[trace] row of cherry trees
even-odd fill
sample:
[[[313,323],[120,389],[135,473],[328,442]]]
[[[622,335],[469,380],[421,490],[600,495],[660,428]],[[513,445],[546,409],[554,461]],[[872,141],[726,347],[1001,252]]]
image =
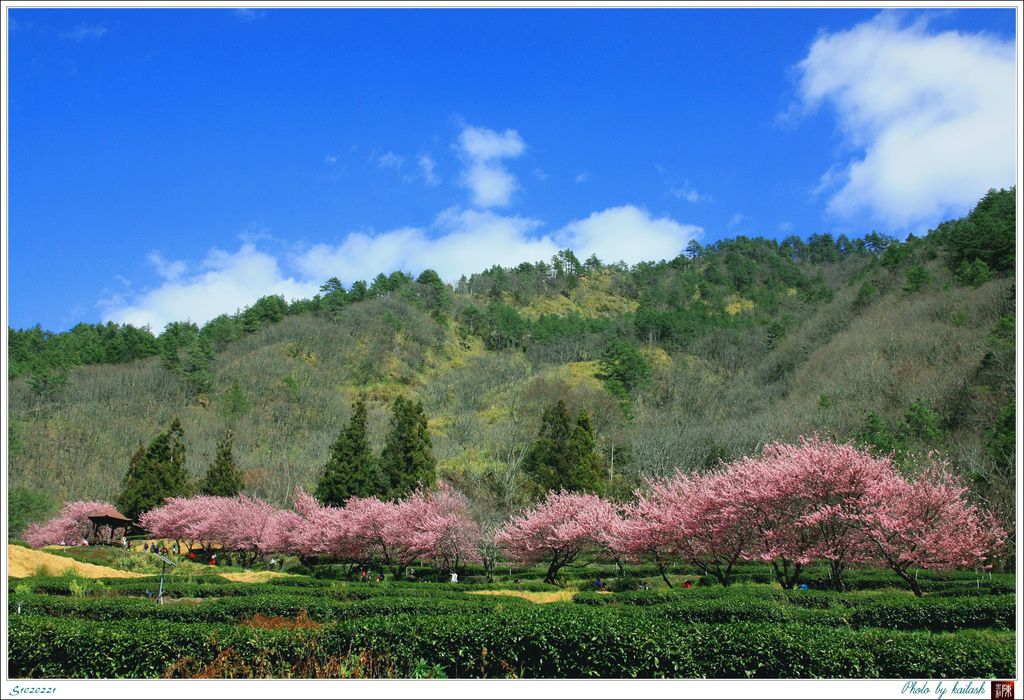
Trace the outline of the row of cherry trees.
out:
[[[986,566],[1007,536],[992,516],[967,502],[967,490],[938,461],[912,479],[903,477],[889,459],[813,438],[796,445],[770,444],[760,456],[744,458],[707,474],[682,474],[649,483],[633,503],[618,506],[592,494],[552,492],[536,507],[512,518],[496,531],[479,527],[464,496],[442,484],[437,490],[419,490],[405,499],[352,498],[342,507],[325,506],[299,489],[292,511],[277,509],[258,499],[213,497],[175,498],[142,516],[139,523],[155,536],[205,544],[215,543],[251,562],[272,552],[388,567],[400,577],[412,562],[425,559],[448,571],[469,560],[482,562],[491,576],[499,550],[515,562],[548,564],[545,580],[553,583],[560,569],[586,553],[617,562],[654,562],[669,587],[668,566],[684,561],[729,586],[739,561],[767,561],[783,588],[797,585],[808,563],[827,562],[834,587],[843,589],[843,570],[851,564],[866,563],[891,568],[919,596],[921,592],[911,568],[946,569],[961,566]],[[33,547],[79,536],[84,514],[103,504],[69,504],[58,519],[29,530],[25,537]]]

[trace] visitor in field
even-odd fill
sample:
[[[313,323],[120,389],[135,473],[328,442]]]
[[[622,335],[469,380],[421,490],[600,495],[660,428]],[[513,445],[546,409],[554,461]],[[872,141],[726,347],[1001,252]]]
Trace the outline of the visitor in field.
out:
[[[450,582],[454,584],[458,582],[458,575],[455,571],[451,573],[451,578]]]
[[[688,581],[687,581],[683,584],[682,588],[688,589],[693,588],[693,586],[692,582]]]

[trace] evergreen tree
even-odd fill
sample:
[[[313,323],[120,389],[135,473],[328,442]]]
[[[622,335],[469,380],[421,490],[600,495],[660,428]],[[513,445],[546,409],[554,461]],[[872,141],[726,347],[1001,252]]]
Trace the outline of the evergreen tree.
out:
[[[600,460],[594,449],[594,437],[588,415],[582,411],[573,425],[564,401],[560,400],[555,404],[545,409],[538,437],[525,457],[524,469],[541,491],[565,489],[580,491],[601,491],[601,477]]]
[[[116,500],[116,505],[121,512],[134,520],[143,513],[164,503],[167,498],[188,495],[190,487],[185,467],[185,448],[183,430],[179,419],[175,418],[168,430],[160,434],[146,447],[141,447],[132,457],[123,488]]]
[[[571,434],[570,445],[573,458],[568,471],[563,488],[573,491],[598,493],[602,491],[603,476],[600,458],[595,449],[595,438],[589,416],[586,411],[581,411]]]
[[[212,389],[214,380],[212,370],[212,365],[215,354],[212,343],[207,336],[198,336],[191,345],[181,369],[185,379],[188,392],[191,397],[208,392]]]
[[[640,352],[632,344],[617,338],[609,342],[606,350],[600,358],[600,365],[601,375],[609,392],[621,400],[628,400],[632,391],[645,386],[650,383],[651,377],[650,369]]]
[[[353,406],[352,416],[348,425],[343,428],[331,449],[330,456],[318,484],[315,495],[324,505],[343,506],[350,497],[366,497],[379,494],[386,489],[382,489],[377,461],[372,454],[367,434],[367,413],[364,399],[360,398]]]
[[[225,393],[221,402],[221,413],[227,420],[231,421],[248,413],[251,409],[251,405],[247,397],[238,380],[235,380],[231,386]]]
[[[244,485],[243,474],[236,464],[233,454],[233,435],[229,429],[218,445],[216,456],[208,471],[200,491],[205,495],[231,497],[237,496],[242,490]]]
[[[390,428],[381,457],[381,474],[382,486],[387,489],[386,495],[390,497],[402,497],[412,492],[419,483],[429,487],[435,481],[436,461],[431,452],[432,445],[427,426],[427,421],[421,402],[416,403],[399,397],[394,402]]]

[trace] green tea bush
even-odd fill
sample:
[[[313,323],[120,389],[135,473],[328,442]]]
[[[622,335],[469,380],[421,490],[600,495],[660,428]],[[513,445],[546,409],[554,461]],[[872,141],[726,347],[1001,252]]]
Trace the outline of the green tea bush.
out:
[[[218,672],[225,677],[290,677],[315,674],[333,659],[364,652],[370,656],[389,656],[406,664],[420,660],[451,677],[627,678],[631,677],[706,678],[800,678],[1013,677],[1015,650],[1013,634],[969,631],[947,634],[835,628],[821,625],[748,623],[705,624],[659,621],[634,609],[572,605],[526,606],[434,616],[405,614],[345,621],[313,630],[261,630],[238,625],[176,623],[167,621],[98,621],[25,615],[12,617],[9,638],[9,671],[12,677],[145,678],[205,672],[229,651],[230,661]]]

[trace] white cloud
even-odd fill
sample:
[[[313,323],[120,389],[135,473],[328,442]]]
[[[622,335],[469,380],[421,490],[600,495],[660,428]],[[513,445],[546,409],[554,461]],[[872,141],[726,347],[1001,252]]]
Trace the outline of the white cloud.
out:
[[[190,276],[167,277],[161,286],[135,296],[129,302],[122,296],[116,296],[100,301],[104,320],[141,326],[148,325],[156,333],[160,333],[168,322],[190,320],[201,324],[222,313],[232,313],[255,302],[260,297],[272,294],[282,294],[286,299],[309,298],[317,293],[319,285],[314,282],[303,282],[283,275],[277,261],[273,256],[257,250],[253,244],[246,243],[234,254],[215,249],[210,251],[201,265],[202,271]]]
[[[337,276],[347,283],[397,269],[418,272],[426,268],[435,269],[444,279],[454,280],[462,275],[481,271],[495,264],[508,266],[548,259],[560,249],[571,248],[583,259],[594,253],[603,260],[629,263],[675,257],[702,229],[665,218],[653,219],[648,212],[631,205],[599,211],[584,219],[574,221],[552,233],[540,234],[542,222],[535,219],[499,215],[488,211],[451,209],[442,213],[429,228],[405,228],[378,234],[361,232],[349,234],[338,246],[318,244],[294,259],[294,264],[307,278],[320,279]]]
[[[459,147],[466,156],[475,161],[489,161],[517,157],[525,151],[525,143],[516,130],[508,129],[501,134],[489,129],[467,126],[462,131],[459,138]]]
[[[423,154],[418,157],[418,164],[422,173],[425,182],[430,185],[435,185],[439,183],[440,179],[436,174],[436,163],[433,158],[426,154]]]
[[[462,130],[456,147],[467,166],[462,174],[462,183],[472,192],[474,206],[485,208],[506,206],[510,203],[512,194],[518,189],[517,179],[503,166],[502,160],[519,157],[525,150],[525,143],[515,130],[507,129],[502,134],[486,128],[467,126]]]
[[[338,156],[334,154],[329,154],[324,157],[324,162],[329,165],[336,164],[338,160]]]
[[[577,174],[574,179],[575,183],[580,184],[587,182],[591,177],[589,172],[582,172]]]
[[[681,224],[669,218],[652,218],[648,212],[631,204],[596,212],[584,219],[573,221],[553,235],[561,248],[569,247],[582,259],[594,254],[607,263],[622,261],[633,264],[643,261],[670,259],[680,254],[689,242],[703,233],[702,227]]]
[[[393,169],[400,170],[403,165],[405,160],[404,157],[398,155],[390,151],[389,151],[376,158],[376,167],[382,169]]]
[[[235,8],[231,11],[234,13],[235,17],[244,22],[253,22],[264,18],[266,13],[264,11],[251,8]]]
[[[752,218],[737,211],[731,218],[727,224],[729,228],[735,228],[746,222],[753,222]]]
[[[187,263],[184,261],[168,261],[162,257],[159,253],[154,251],[147,256],[147,260],[157,271],[160,276],[167,280],[175,280],[181,277],[187,270]]]
[[[822,176],[818,190],[837,188],[828,202],[829,213],[848,218],[865,211],[887,225],[900,227],[933,222],[942,217],[967,211],[989,187],[1011,186],[1015,182],[1016,94],[1014,44],[986,34],[930,33],[924,23],[901,27],[894,15],[884,14],[844,32],[820,35],[798,66],[800,97],[805,108],[813,109],[826,102],[834,107],[848,145],[858,152],[849,162],[838,164]]]
[[[83,25],[77,26],[70,31],[61,34],[62,37],[76,41],[82,41],[88,39],[98,39],[105,35],[108,31],[107,27],[100,25]]]
[[[191,275],[184,261],[167,261],[155,252],[148,259],[164,279],[158,287],[135,294],[129,285],[120,292],[110,293],[100,302],[104,320],[148,326],[158,333],[171,321],[191,320],[201,324],[222,313],[233,313],[266,295],[279,294],[289,300],[315,296],[323,280],[336,276],[348,285],[359,279],[369,280],[379,272],[402,270],[417,274],[428,267],[437,271],[443,279],[453,281],[496,264],[506,266],[549,259],[559,250],[571,247],[582,260],[594,253],[603,261],[632,263],[676,257],[703,229],[666,218],[655,218],[639,207],[628,205],[601,210],[551,232],[542,232],[542,220],[455,208],[444,211],[427,227],[407,227],[381,233],[353,231],[337,245],[315,244],[282,261],[246,241],[235,254],[213,249]]]
[[[684,200],[690,203],[698,203],[702,201],[710,200],[710,196],[701,194],[694,188],[690,184],[688,180],[680,187],[670,187],[670,192],[673,197]]]

